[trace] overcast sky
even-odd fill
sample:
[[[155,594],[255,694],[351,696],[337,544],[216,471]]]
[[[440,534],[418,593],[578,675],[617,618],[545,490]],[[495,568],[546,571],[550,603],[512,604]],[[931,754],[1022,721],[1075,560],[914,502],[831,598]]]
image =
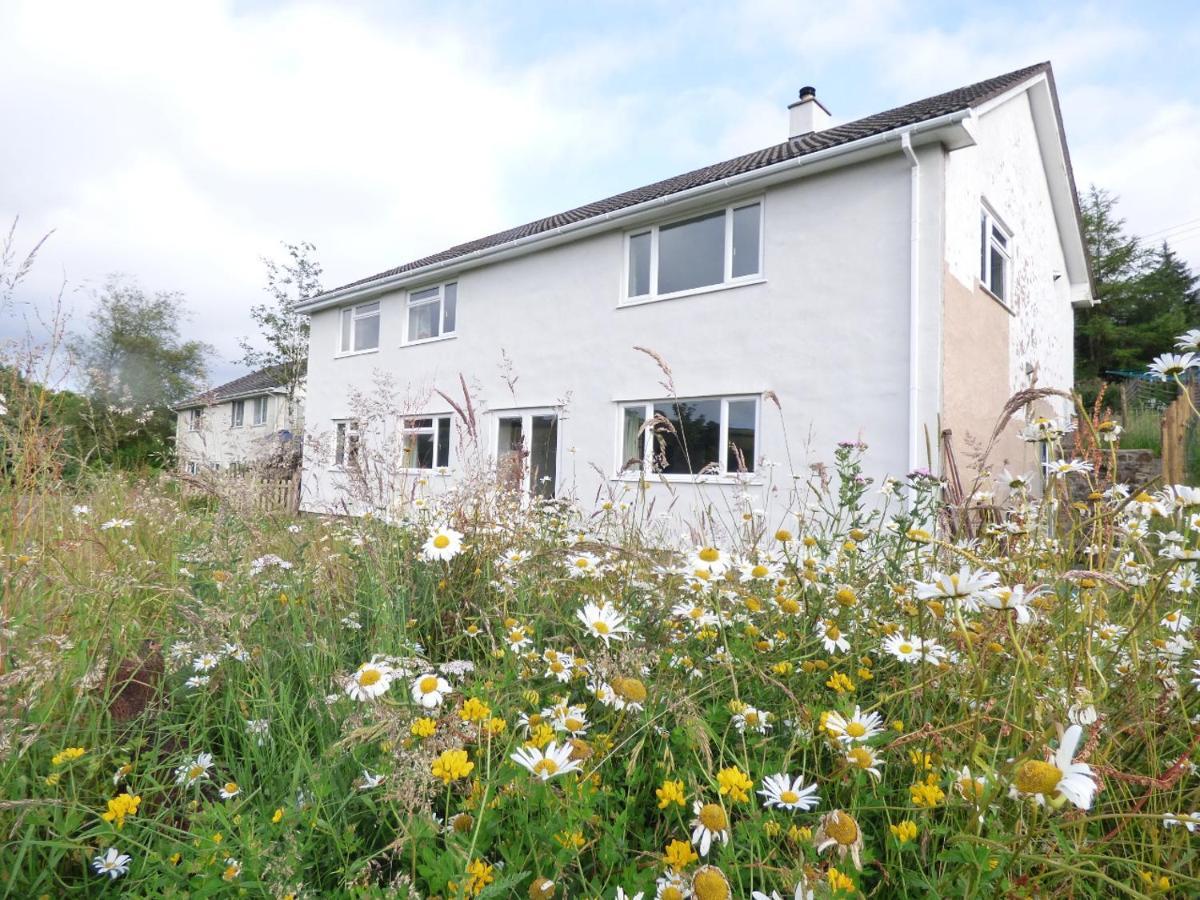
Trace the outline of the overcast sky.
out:
[[[1200,271],[1200,3],[1035,3],[789,2],[496,2],[77,2],[3,0],[0,4],[0,223],[19,215],[19,247],[54,229],[0,336],[13,336],[64,284],[77,328],[108,272],[128,273],[150,290],[181,289],[193,311],[191,333],[217,347],[212,376],[218,382],[236,376],[237,339],[253,330],[245,310],[263,298],[262,255],[280,255],[280,241],[313,241],[331,287],[484,234],[785,139],[787,105],[800,85],[810,83],[840,122],[1049,58],[1054,65],[1079,187],[1095,182],[1118,193],[1131,228],[1155,240],[1165,237]]]

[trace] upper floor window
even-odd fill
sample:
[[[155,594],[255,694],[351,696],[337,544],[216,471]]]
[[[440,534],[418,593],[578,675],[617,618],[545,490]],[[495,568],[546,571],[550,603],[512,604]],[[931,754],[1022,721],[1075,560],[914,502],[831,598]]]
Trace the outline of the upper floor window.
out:
[[[257,426],[265,424],[267,419],[268,397],[266,396],[257,397],[252,400],[252,423]]]
[[[407,334],[406,341],[410,343],[454,334],[456,329],[457,282],[452,282],[416,291],[410,292],[407,301]]]
[[[244,423],[245,407],[245,402],[242,400],[234,400],[231,405],[231,427],[242,427]]]
[[[981,212],[981,264],[980,279],[983,285],[994,295],[1002,301],[1008,302],[1009,270],[1011,262],[1011,245],[1012,235],[986,207]]]
[[[197,431],[201,429],[203,418],[203,410],[199,408],[194,408],[189,411],[188,424],[189,431]]]
[[[621,405],[622,458],[619,465],[619,472],[635,471],[650,474],[675,475],[719,475],[754,472],[757,448],[758,400],[754,397],[720,397],[642,402]]]
[[[379,344],[380,314],[380,305],[377,301],[341,309],[339,353],[352,353],[378,349]]]
[[[358,464],[360,445],[360,439],[359,424],[357,420],[343,420],[335,422],[334,466],[354,468]]]
[[[756,202],[729,207],[684,220],[631,233],[627,238],[627,300],[637,300],[663,297],[759,277],[762,271],[762,203]]]
[[[449,467],[450,433],[450,415],[442,416],[404,419],[402,431],[402,467],[409,469],[428,469]]]

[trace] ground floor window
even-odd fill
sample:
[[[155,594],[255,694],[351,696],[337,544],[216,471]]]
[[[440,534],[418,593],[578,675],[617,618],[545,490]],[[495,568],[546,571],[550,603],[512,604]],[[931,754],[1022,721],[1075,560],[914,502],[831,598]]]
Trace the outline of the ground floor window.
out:
[[[451,416],[440,416],[404,419],[402,431],[402,467],[409,469],[428,469],[449,467],[450,434]]]
[[[717,475],[754,472],[758,438],[758,417],[759,403],[757,397],[711,397],[707,398],[673,399],[622,404],[620,412],[621,456],[618,465],[619,472],[671,475]]]
[[[186,462],[185,467],[187,474],[195,476],[199,474],[199,465],[196,461],[192,460]]]
[[[358,463],[360,444],[359,424],[357,420],[343,420],[335,422],[334,465],[338,467],[355,467]]]

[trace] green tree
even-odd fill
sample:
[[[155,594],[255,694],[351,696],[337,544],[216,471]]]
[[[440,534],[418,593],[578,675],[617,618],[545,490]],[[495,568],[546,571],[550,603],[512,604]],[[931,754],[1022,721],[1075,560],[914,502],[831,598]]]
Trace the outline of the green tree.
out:
[[[89,316],[88,333],[75,336],[71,346],[82,368],[86,395],[91,405],[88,427],[92,454],[121,466],[156,464],[164,458],[176,424],[171,405],[200,390],[207,376],[207,358],[215,352],[206,342],[181,338],[187,315],[183,294],[167,290],[148,295],[135,281],[111,275]]]
[[[254,369],[278,367],[286,384],[289,407],[293,406],[306,372],[310,324],[308,316],[296,310],[298,305],[322,292],[321,280],[322,268],[316,258],[316,248],[311,242],[296,244],[283,243],[288,258],[281,263],[269,258],[263,258],[267,276],[266,290],[272,301],[252,306],[250,313],[266,346],[257,345],[246,337],[240,341],[243,352],[242,363]]]
[[[1200,297],[1196,289],[1196,279],[1185,264],[1164,242],[1161,248],[1146,248],[1136,236],[1127,233],[1124,220],[1116,214],[1117,197],[1093,185],[1081,201],[1086,242],[1091,256],[1098,306],[1076,311],[1076,379],[1103,377],[1114,371],[1142,371],[1153,357],[1172,350],[1177,335],[1200,323]]]

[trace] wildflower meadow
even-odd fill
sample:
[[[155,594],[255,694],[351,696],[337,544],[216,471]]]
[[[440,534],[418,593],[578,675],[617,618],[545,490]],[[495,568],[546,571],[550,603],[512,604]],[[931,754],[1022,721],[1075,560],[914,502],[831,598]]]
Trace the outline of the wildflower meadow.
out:
[[[1111,484],[1119,429],[1079,411],[1074,447],[1092,446],[1086,455],[1063,454],[1067,421],[1031,420],[1025,435],[1046,450],[1046,482],[1004,472],[993,497],[951,516],[938,480],[922,472],[877,482],[863,475],[869,447],[840,444],[832,469],[808,472],[786,517],[768,522],[747,494],[732,501],[723,526],[652,527],[638,485],[597,504],[533,500],[496,490],[450,490],[386,516],[350,518],[256,514],[215,495],[186,493],[168,476],[97,475],[4,499],[0,639],[0,892],[19,897],[129,893],[138,896],[657,898],[1193,896],[1200,892],[1196,632],[1200,489]]]

